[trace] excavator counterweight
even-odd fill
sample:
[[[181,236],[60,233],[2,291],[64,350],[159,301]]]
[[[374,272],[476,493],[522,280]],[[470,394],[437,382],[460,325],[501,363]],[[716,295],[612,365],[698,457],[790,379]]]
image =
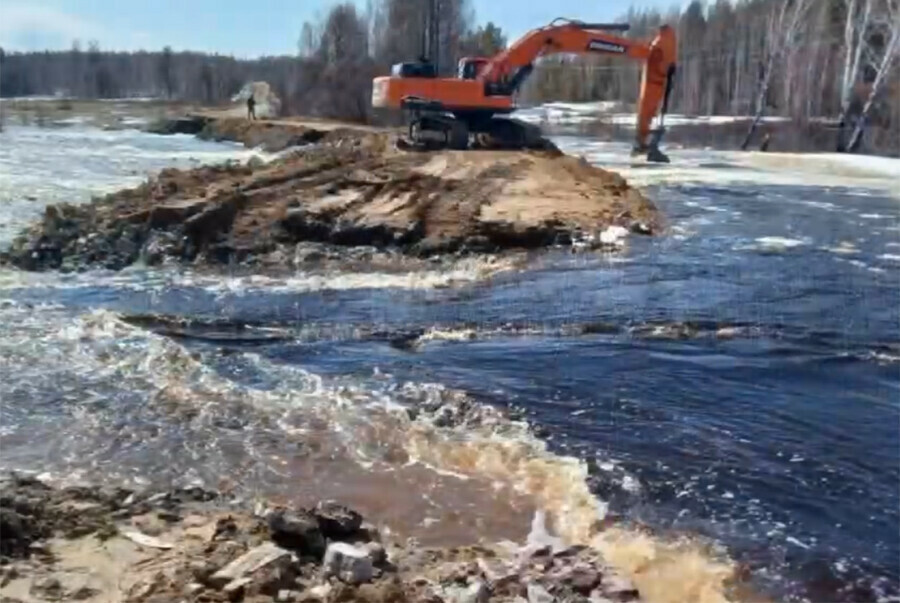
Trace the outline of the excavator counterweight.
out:
[[[657,114],[664,115],[675,72],[676,50],[675,34],[671,27],[663,25],[652,41],[638,41],[608,33],[627,31],[627,24],[595,24],[559,19],[547,26],[533,30],[493,57],[467,57],[460,61],[456,78],[437,78],[433,65],[423,61],[395,65],[390,76],[377,77],[373,82],[372,103],[374,107],[405,110],[408,114],[409,138],[413,144],[430,148],[448,147],[458,149],[469,148],[472,135],[478,145],[504,148],[533,146],[542,141],[538,127],[506,116],[516,110],[513,96],[531,72],[538,57],[557,53],[595,53],[618,55],[643,62],[643,68],[634,151],[646,155],[649,161],[669,161],[658,147],[664,128],[651,131],[651,123]]]

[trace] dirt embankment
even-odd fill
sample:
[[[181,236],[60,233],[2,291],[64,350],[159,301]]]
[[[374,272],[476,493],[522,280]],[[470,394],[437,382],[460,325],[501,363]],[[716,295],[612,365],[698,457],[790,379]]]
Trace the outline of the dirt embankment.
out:
[[[291,147],[298,147],[321,142],[326,143],[358,138],[370,134],[390,134],[390,130],[363,125],[308,118],[292,118],[257,120],[252,121],[233,113],[241,111],[208,111],[193,113],[185,116],[161,119],[148,126],[145,131],[156,134],[191,134],[205,140],[236,142],[251,148],[260,148],[268,152],[278,152]]]
[[[431,256],[436,254],[493,252],[515,248],[535,248],[583,241],[612,244],[627,230],[648,235],[659,227],[656,207],[619,176],[553,150],[531,151],[404,152],[397,150],[392,133],[330,123],[316,129],[300,122],[250,122],[240,119],[218,119],[203,125],[203,135],[278,148],[285,143],[306,145],[270,163],[255,160],[246,165],[233,164],[199,168],[191,171],[166,170],[137,188],[122,191],[81,206],[65,205],[48,208],[42,220],[20,236],[2,259],[28,270],[58,269],[77,270],[98,264],[115,270],[141,260],[149,264],[170,260],[216,264],[256,264],[291,254],[298,243],[318,242],[343,247],[367,246],[411,256]]]
[[[253,511],[221,494],[195,487],[156,492],[85,486],[55,488],[31,478],[13,477],[0,480],[0,527],[4,536],[0,548],[0,599],[6,603],[72,600],[95,602],[161,603],[171,601],[275,601],[401,603],[406,601],[461,602],[553,601],[641,601],[633,584],[606,564],[598,552],[582,547],[565,547],[553,538],[545,542],[534,536],[528,544],[487,544],[447,549],[418,547],[414,542],[389,542],[356,512],[335,502],[321,502],[312,509],[256,503]]]

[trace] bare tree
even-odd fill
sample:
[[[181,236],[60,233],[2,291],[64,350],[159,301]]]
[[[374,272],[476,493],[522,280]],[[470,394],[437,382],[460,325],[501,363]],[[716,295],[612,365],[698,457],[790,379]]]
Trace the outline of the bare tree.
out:
[[[172,98],[174,94],[174,85],[172,63],[172,50],[170,46],[166,46],[160,56],[158,66],[159,74],[159,78],[163,85],[167,98]]]
[[[869,114],[900,53],[900,8],[895,0],[845,0],[846,14],[844,41],[845,60],[841,85],[841,112],[838,151],[858,151]],[[864,103],[854,103],[861,71],[867,72],[868,92]],[[853,117],[854,126],[849,139],[845,144],[846,126],[856,105],[859,113]]]
[[[759,64],[759,75],[755,103],[754,116],[740,149],[746,150],[749,145],[766,109],[772,75],[776,68],[783,59],[786,49],[796,44],[798,35],[801,31],[805,16],[811,4],[810,0],[781,0],[780,4],[769,16],[765,44],[764,55]]]
[[[500,28],[492,22],[488,22],[485,26],[470,31],[460,39],[460,48],[461,54],[469,56],[478,56],[489,57],[498,53],[506,47],[507,41]]]
[[[308,58],[313,56],[317,50],[319,37],[314,30],[313,24],[309,22],[305,22],[302,27],[298,47],[300,57],[304,58]]]

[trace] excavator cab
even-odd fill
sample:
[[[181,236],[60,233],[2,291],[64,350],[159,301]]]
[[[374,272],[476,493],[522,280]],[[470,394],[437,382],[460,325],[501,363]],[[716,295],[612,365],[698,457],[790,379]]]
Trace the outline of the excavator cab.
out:
[[[458,62],[457,78],[461,79],[472,80],[477,79],[478,76],[487,64],[490,59],[483,57],[463,57]]]
[[[437,77],[437,71],[434,64],[424,59],[418,60],[420,61],[399,63],[392,66],[391,73],[391,77],[408,78],[425,78],[432,79]]]

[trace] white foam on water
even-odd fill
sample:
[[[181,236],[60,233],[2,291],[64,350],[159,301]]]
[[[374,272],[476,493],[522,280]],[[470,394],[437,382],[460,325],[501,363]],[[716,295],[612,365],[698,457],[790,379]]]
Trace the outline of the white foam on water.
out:
[[[787,536],[785,539],[786,542],[807,550],[811,548],[811,546],[807,544],[792,536]]]
[[[479,331],[474,328],[451,329],[447,329],[432,327],[418,337],[417,342],[422,343],[433,341],[444,341],[455,342],[470,341],[476,339],[479,335]]]
[[[851,255],[860,253],[859,247],[858,249],[852,241],[841,241],[837,246],[829,247],[822,247],[823,250],[840,255]]]
[[[8,126],[0,136],[0,247],[4,247],[44,211],[47,205],[62,203],[85,203],[95,196],[111,193],[126,187],[139,185],[154,173],[166,167],[188,168],[207,163],[219,163],[231,160],[245,162],[255,157],[268,162],[275,156],[235,144],[207,142],[188,135],[159,136],[132,130],[104,130],[76,125],[63,128],[47,128]]]
[[[242,481],[261,471],[291,479],[290,456],[284,456],[294,441],[314,445],[303,466],[311,470],[303,484],[308,489],[325,488],[343,462],[359,467],[356,480],[367,479],[384,491],[385,483],[403,471],[432,470],[421,488],[432,488],[441,479],[451,479],[455,489],[486,483],[502,500],[512,504],[511,493],[528,498],[547,518],[560,542],[593,545],[633,580],[646,600],[666,603],[679,601],[726,602],[724,583],[734,570],[726,558],[712,557],[705,546],[690,539],[664,540],[623,527],[604,527],[598,522],[606,516],[606,504],[593,495],[587,485],[588,466],[579,459],[557,455],[533,435],[526,422],[508,420],[498,411],[438,384],[398,382],[382,372],[375,381],[319,376],[292,365],[277,364],[253,352],[239,354],[240,361],[267,378],[268,387],[234,382],[177,342],[125,323],[116,314],[101,310],[72,319],[64,312],[40,312],[10,305],[3,308],[14,327],[0,343],[0,353],[10,360],[15,382],[4,383],[3,389],[54,380],[59,386],[61,399],[76,401],[83,411],[74,414],[65,431],[79,430],[82,439],[107,429],[109,418],[91,406],[124,394],[144,400],[129,412],[146,415],[145,407],[184,422],[185,429],[202,430],[188,439],[196,449],[187,453],[213,463],[224,462],[216,452],[222,435],[215,422],[234,416],[250,422],[241,428],[240,442],[248,459],[237,466],[208,467],[204,470]],[[277,426],[277,448],[269,452],[254,445],[253,430],[269,433]],[[131,434],[127,428],[119,433],[115,446],[152,446],[139,431]],[[80,380],[105,388],[91,394],[84,385],[71,389],[58,375],[59,370],[80,375]],[[401,409],[414,401],[426,411],[413,418]],[[439,498],[423,507],[423,517],[434,517]],[[449,413],[458,417],[448,424],[433,419]],[[634,492],[640,484],[625,480],[622,486]],[[110,444],[101,437],[94,455]],[[78,466],[90,461],[82,456],[71,459]],[[203,477],[190,470],[191,480]],[[173,459],[186,452],[172,451]]]
[[[641,486],[640,481],[636,478],[630,475],[624,475],[621,485],[622,489],[633,494],[640,492]]]
[[[829,211],[835,211],[839,209],[835,204],[829,202],[811,201],[800,201],[802,204],[819,209],[823,209]]]
[[[809,239],[798,239],[786,237],[774,236],[766,236],[755,238],[756,248],[764,251],[775,252],[785,251],[808,245],[810,243]]]
[[[65,274],[50,272],[39,273],[15,270],[0,270],[0,289],[9,291],[30,288],[51,287],[58,290],[89,289],[108,286],[135,291],[160,292],[176,288],[198,289],[221,296],[228,295],[245,296],[263,292],[267,294],[297,293],[333,290],[386,289],[428,290],[445,288],[483,281],[501,273],[515,269],[516,264],[513,259],[488,256],[465,258],[435,268],[393,273],[376,271],[366,272],[350,272],[340,271],[317,273],[301,271],[285,276],[246,275],[242,276],[226,276],[210,272],[200,272],[177,267],[163,268],[144,268],[136,266],[117,272],[102,270]]]
[[[882,254],[878,256],[878,259],[886,260],[896,262],[900,262],[900,255],[896,254],[892,254],[886,253],[887,254]]]
[[[188,286],[197,287],[213,293],[247,295],[260,291],[271,293],[287,293],[328,290],[379,289],[388,288],[420,290],[444,288],[483,280],[501,272],[512,269],[513,262],[488,258],[467,258],[449,266],[434,270],[420,270],[398,273],[375,272],[314,274],[300,272],[293,276],[283,277],[273,277],[258,275],[225,278],[209,275],[179,273],[170,281],[172,286]]]

